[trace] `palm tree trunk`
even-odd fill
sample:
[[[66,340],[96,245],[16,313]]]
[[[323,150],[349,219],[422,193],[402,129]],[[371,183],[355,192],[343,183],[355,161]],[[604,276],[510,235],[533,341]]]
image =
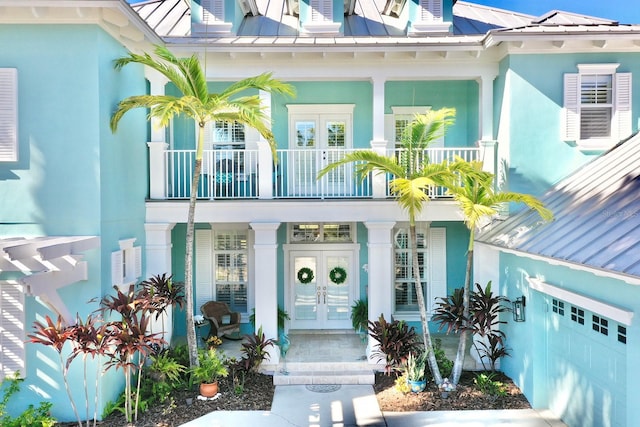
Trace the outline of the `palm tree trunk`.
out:
[[[452,380],[451,382],[454,386],[458,384],[461,374],[464,362],[466,349],[466,345],[468,338],[468,326],[470,311],[470,291],[471,273],[473,260],[474,238],[474,230],[470,229],[470,240],[468,248],[466,265],[465,278],[463,290],[463,323],[456,355],[452,372]]]
[[[439,386],[442,382],[442,378],[433,349],[426,313],[426,308],[420,272],[417,247],[417,238],[415,225],[413,222],[410,226],[410,242],[412,250],[412,259],[414,283],[417,297],[422,327],[424,344],[428,355],[428,363],[435,382]]]
[[[195,329],[195,323],[193,317],[194,313],[193,286],[193,258],[194,236],[194,223],[197,194],[202,166],[202,160],[205,122],[199,122],[196,150],[195,164],[193,173],[187,222],[185,257],[185,289],[186,311],[186,329],[190,366],[193,367],[199,365],[197,350],[197,341]]]

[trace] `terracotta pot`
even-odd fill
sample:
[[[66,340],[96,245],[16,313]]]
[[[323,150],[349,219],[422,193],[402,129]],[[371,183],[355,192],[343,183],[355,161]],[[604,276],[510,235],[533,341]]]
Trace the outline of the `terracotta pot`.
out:
[[[199,392],[200,390],[200,395],[204,396],[205,397],[214,397],[218,392],[218,382],[213,382],[215,383],[202,383],[201,382]]]

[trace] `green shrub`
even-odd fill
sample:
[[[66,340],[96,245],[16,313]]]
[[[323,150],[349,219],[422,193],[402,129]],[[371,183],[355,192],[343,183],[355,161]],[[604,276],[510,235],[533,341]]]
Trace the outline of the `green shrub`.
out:
[[[27,426],[40,427],[52,427],[56,424],[57,420],[50,415],[50,410],[53,403],[47,402],[40,402],[39,406],[29,405],[27,409],[15,418],[12,417],[6,413],[6,409],[11,396],[20,391],[20,384],[23,380],[19,376],[19,372],[15,372],[13,376],[8,378],[9,384],[4,391],[2,399],[0,402],[0,424],[4,427],[23,427]],[[0,381],[0,387],[1,387],[7,379]]]
[[[454,362],[447,358],[445,352],[442,348],[440,339],[435,339],[433,348],[437,363],[442,377],[445,378],[450,378],[452,370],[453,370]]]
[[[488,374],[482,373],[477,374],[475,380],[474,378],[474,383],[479,391],[486,395],[499,396],[505,396],[507,393],[507,388],[505,384],[499,381],[495,380],[496,374],[492,372]]]

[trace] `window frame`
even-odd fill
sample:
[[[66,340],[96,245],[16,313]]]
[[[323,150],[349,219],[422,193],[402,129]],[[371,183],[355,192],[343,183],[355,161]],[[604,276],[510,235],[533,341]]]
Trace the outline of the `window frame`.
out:
[[[0,162],[18,162],[18,147],[18,73],[16,68],[0,68],[0,136],[7,135],[7,139],[0,139]]]
[[[136,239],[132,238],[130,239],[124,239],[119,241],[120,250],[112,252],[111,258],[112,286],[118,286],[121,290],[132,284],[136,283],[142,276],[142,250],[141,246],[134,246]]]

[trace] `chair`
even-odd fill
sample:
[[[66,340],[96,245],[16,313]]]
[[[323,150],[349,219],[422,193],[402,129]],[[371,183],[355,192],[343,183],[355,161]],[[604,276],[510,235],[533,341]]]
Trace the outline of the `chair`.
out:
[[[205,319],[209,320],[210,326],[210,331],[207,339],[213,336],[217,336],[221,338],[225,336],[230,339],[240,339],[240,313],[231,311],[225,302],[209,301],[201,306],[201,312]]]

